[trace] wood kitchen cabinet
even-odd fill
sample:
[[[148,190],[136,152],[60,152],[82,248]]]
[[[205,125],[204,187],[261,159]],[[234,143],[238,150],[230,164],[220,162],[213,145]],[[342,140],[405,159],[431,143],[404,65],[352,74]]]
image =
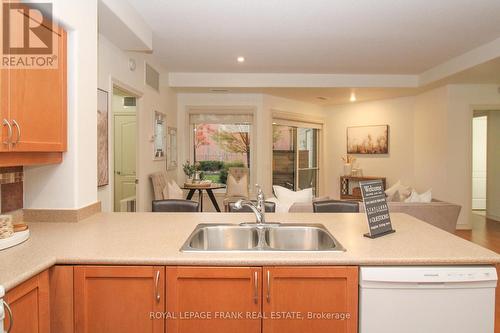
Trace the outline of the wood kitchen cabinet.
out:
[[[352,333],[357,332],[358,320],[358,268],[338,266],[332,267],[264,267],[263,272],[264,283],[263,294],[263,311],[267,314],[267,318],[263,320],[263,333],[284,333],[305,332],[312,333],[319,332]],[[287,314],[292,317],[294,313],[301,313],[303,319],[296,320],[289,318],[282,319],[278,318],[270,318],[270,313],[279,314]],[[350,315],[349,319],[342,320],[334,317],[338,315]],[[315,318],[310,320],[309,314],[314,314]]]
[[[165,268],[152,266],[74,266],[74,301],[75,333],[92,333],[96,332],[119,333],[157,333],[164,332],[164,319],[151,319],[151,313],[162,313],[165,309]]]
[[[15,68],[2,69],[0,82],[1,100],[1,131],[0,166],[24,165],[58,163],[62,161],[62,152],[66,151],[67,145],[67,35],[65,29],[57,27],[49,30],[57,41],[57,55],[58,67],[53,69]]]
[[[261,329],[261,322],[259,315],[261,310],[262,268],[258,267],[167,267],[167,277],[166,281],[167,289],[166,297],[167,301],[167,313],[175,314],[176,318],[167,319],[167,332],[174,333],[216,332],[221,333],[259,333]],[[206,315],[211,318],[201,318]],[[198,314],[198,318],[192,317]],[[241,314],[241,318],[236,317]]]
[[[44,271],[11,290],[6,294],[5,301],[9,304],[12,311],[13,319],[13,325],[11,333],[50,333],[50,319],[49,296],[49,278],[48,271]],[[8,314],[4,324],[7,329],[11,323]]]

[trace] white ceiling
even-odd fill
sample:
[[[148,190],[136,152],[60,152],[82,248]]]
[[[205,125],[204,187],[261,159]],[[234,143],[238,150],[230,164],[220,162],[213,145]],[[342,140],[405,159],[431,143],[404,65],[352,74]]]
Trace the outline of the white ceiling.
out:
[[[153,0],[128,0],[153,30],[153,52],[171,72],[328,73],[373,74],[419,74],[452,58],[500,37],[500,0],[355,0]],[[244,55],[247,61],[241,65],[236,62],[236,56]]]

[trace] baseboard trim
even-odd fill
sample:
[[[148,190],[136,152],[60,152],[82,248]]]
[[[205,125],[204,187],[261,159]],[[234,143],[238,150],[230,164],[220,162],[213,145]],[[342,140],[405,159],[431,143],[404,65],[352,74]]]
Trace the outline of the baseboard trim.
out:
[[[91,216],[97,213],[101,212],[101,203],[100,201],[78,209],[23,209],[23,218],[24,222],[78,222]]]
[[[487,214],[486,213],[486,218],[492,220],[499,222],[500,222],[500,216],[493,215]]]
[[[472,226],[469,224],[457,224],[456,226],[456,230],[472,230]]]

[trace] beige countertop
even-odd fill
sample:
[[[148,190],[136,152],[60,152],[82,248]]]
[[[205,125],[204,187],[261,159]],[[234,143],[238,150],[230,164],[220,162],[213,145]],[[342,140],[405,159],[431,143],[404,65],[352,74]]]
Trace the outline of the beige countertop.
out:
[[[500,263],[500,255],[427,224],[408,215],[399,213],[391,214],[395,233],[376,239],[369,239],[362,236],[367,230],[366,217],[362,214],[317,214],[303,213],[266,215],[267,221],[322,223],[348,251],[344,252],[254,252],[222,253],[181,253],[179,249],[198,223],[236,223],[255,220],[253,214],[197,213],[170,214],[164,213],[100,213],[78,223],[30,223],[31,236],[29,240],[15,247],[0,251],[0,284],[9,289],[55,264],[149,265],[213,265],[236,266],[287,265],[434,265],[495,264]]]

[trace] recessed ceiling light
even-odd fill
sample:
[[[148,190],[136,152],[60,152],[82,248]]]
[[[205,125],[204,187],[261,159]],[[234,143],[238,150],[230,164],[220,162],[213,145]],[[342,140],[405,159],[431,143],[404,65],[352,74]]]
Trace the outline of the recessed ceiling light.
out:
[[[352,91],[350,97],[350,101],[352,102],[356,102],[356,95],[354,91]]]
[[[245,62],[245,58],[243,56],[239,56],[238,58],[237,56],[237,60],[240,64],[241,63]]]

